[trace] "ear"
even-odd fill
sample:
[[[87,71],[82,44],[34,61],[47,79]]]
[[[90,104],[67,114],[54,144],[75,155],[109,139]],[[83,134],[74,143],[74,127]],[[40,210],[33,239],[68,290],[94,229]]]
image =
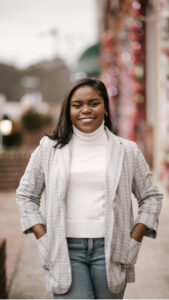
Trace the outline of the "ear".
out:
[[[106,118],[108,115],[107,111],[105,109],[105,112],[104,117]]]

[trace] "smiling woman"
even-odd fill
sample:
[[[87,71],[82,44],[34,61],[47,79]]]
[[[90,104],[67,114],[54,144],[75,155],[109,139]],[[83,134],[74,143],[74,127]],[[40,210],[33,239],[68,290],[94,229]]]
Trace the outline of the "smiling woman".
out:
[[[109,108],[109,101],[105,85],[99,80],[87,78],[75,83],[69,90],[64,101],[57,127],[52,136],[45,136],[41,141],[39,146],[33,153],[17,190],[17,201],[20,207],[22,218],[22,229],[24,233],[33,232],[36,237],[41,261],[46,273],[46,287],[53,295],[55,299],[122,299],[128,282],[135,282],[134,268],[144,234],[155,239],[158,225],[158,216],[160,212],[162,195],[153,181],[151,173],[142,154],[135,143],[121,138],[112,133],[112,129]],[[40,199],[44,186],[46,190],[46,196],[44,216],[40,214]],[[138,202],[138,216],[134,221],[132,206],[132,192]]]
[[[62,147],[69,142],[71,138],[73,133],[73,129],[72,124],[80,130],[84,132],[89,133],[97,129],[101,124],[104,120],[106,126],[112,131],[112,126],[110,113],[109,106],[109,100],[106,88],[103,82],[99,80],[88,78],[84,79],[76,82],[71,86],[66,95],[62,108],[58,123],[54,132],[53,135],[49,136],[53,140],[57,141],[56,146]]]
[[[106,113],[106,109],[104,104],[104,100],[97,91],[93,88],[89,86],[85,86],[76,90],[73,95],[71,99],[70,106],[70,117],[73,125],[83,132],[88,133],[92,132],[98,128],[102,123],[104,119]]]

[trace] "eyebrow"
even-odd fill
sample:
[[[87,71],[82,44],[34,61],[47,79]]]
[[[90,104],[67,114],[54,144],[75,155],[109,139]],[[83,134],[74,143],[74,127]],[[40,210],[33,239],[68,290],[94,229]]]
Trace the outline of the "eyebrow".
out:
[[[89,99],[88,102],[91,102],[97,100],[101,100],[98,98],[91,98],[93,99]],[[76,102],[80,103],[83,101],[81,100],[72,100],[72,103],[76,103],[74,102],[78,103]]]

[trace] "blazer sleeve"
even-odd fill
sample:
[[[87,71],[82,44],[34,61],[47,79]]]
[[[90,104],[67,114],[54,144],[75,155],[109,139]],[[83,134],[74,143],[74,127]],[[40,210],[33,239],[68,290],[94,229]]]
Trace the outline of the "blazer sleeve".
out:
[[[40,211],[40,201],[42,192],[45,184],[44,179],[44,175],[42,165],[42,143],[44,138],[41,139],[40,145],[36,148],[32,154],[25,171],[20,181],[19,186],[16,191],[16,201],[19,206],[20,211],[21,215],[21,225],[23,233],[28,233],[32,232],[31,227],[37,224],[44,224],[43,216]]]
[[[135,171],[133,179],[132,190],[138,202],[138,215],[136,219],[135,224],[142,223],[149,228],[145,235],[150,237],[155,238],[157,234],[158,220],[161,208],[163,195],[159,190],[155,183],[154,184],[152,172],[150,171],[149,167],[144,158],[140,150],[137,147],[137,155]]]

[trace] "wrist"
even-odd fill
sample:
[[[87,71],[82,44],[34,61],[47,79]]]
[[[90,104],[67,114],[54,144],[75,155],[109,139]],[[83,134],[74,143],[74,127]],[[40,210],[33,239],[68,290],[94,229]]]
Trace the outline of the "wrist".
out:
[[[36,239],[39,239],[44,236],[46,232],[41,233],[43,232],[36,234],[35,235]]]
[[[134,228],[132,232],[131,233],[131,238],[132,238],[139,242],[142,242],[143,237],[146,232],[148,229],[144,224],[140,223],[138,223]]]
[[[38,224],[34,226],[33,225],[32,230],[33,232],[36,238],[36,239],[40,239],[44,234],[45,236],[46,230],[44,226],[45,225],[39,224]]]
[[[137,241],[138,242],[142,242],[143,236],[143,234],[138,234],[140,235],[136,234],[131,234],[131,238]]]

